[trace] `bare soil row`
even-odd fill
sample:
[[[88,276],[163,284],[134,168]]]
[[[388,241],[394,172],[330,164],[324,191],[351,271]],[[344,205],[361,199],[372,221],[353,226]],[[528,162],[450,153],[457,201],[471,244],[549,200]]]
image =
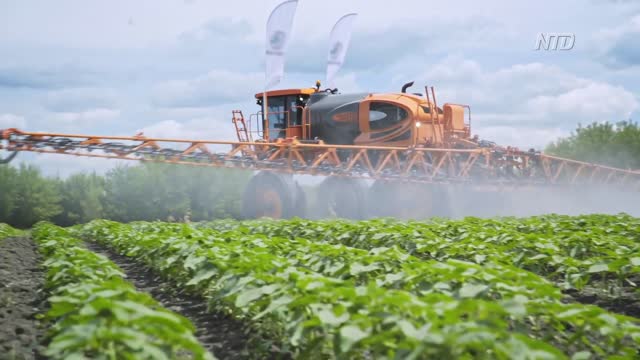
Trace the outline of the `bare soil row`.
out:
[[[39,359],[42,348],[40,342],[45,332],[44,325],[37,319],[37,315],[46,311],[46,297],[43,291],[44,281],[44,274],[40,267],[41,259],[34,243],[27,236],[17,238],[8,238],[0,240],[0,359]]]
[[[174,284],[164,279],[145,266],[136,262],[129,258],[118,254],[105,247],[93,242],[86,242],[87,247],[91,250],[107,257],[124,271],[128,280],[140,291],[148,293],[165,307],[189,319],[196,328],[196,335],[201,344],[215,355],[218,359],[244,359],[249,357],[249,352],[246,333],[247,329],[242,323],[224,314],[207,311],[207,301],[201,297],[185,293]]]

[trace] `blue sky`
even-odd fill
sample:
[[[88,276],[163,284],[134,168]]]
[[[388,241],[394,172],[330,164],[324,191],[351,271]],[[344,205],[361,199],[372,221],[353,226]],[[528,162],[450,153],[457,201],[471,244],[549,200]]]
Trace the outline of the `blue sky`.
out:
[[[323,79],[330,28],[339,17],[349,12],[359,13],[346,62],[335,83],[343,91],[398,91],[403,83],[414,80],[418,86],[435,85],[439,102],[470,103],[473,113],[473,131],[482,137],[506,145],[543,148],[550,140],[566,135],[580,123],[637,119],[640,109],[640,2],[631,0],[497,1],[452,0],[448,1],[300,0],[281,87],[312,86],[316,79]],[[142,129],[146,135],[196,138],[233,139],[230,110],[241,109],[247,114],[256,110],[253,94],[260,91],[264,80],[263,63],[265,20],[277,1],[218,1],[190,0],[89,2],[77,0],[37,1],[0,1],[0,128],[13,127],[36,131],[131,135]],[[70,158],[62,156],[21,154],[20,160],[40,164],[47,173],[64,175],[79,170],[105,170],[115,165],[114,161]],[[575,45],[571,51],[535,51],[538,33],[575,33]]]

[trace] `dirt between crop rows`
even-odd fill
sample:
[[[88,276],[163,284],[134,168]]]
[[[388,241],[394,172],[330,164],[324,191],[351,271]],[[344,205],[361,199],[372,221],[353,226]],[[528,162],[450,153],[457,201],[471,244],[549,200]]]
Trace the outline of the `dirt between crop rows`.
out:
[[[165,280],[149,268],[94,242],[87,242],[86,246],[93,251],[106,256],[123,270],[127,276],[127,280],[131,282],[138,290],[148,293],[165,307],[189,319],[197,329],[196,335],[201,344],[210,351],[219,359],[245,359],[250,357],[248,348],[246,330],[242,323],[224,314],[207,312],[206,300],[200,297],[183,294],[176,289],[174,284]]]
[[[567,297],[567,301],[569,302],[573,301],[589,305],[596,305],[611,312],[638,318],[640,319],[640,302],[634,294],[630,292],[613,297],[600,294],[595,290],[592,290],[587,288],[580,291],[572,289],[570,290],[564,290],[563,292]]]
[[[45,296],[42,291],[44,283],[44,274],[39,266],[41,259],[32,240],[26,237],[0,239],[0,359],[36,359],[41,358],[39,354],[42,349],[39,343],[45,333],[41,324],[35,316],[45,310]]]

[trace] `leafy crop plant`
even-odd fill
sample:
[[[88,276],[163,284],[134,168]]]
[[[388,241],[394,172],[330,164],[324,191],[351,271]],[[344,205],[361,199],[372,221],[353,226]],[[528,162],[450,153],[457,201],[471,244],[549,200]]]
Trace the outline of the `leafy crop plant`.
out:
[[[48,301],[51,307],[45,318],[51,322],[48,345],[44,355],[53,359],[177,359],[214,359],[201,345],[193,335],[194,327],[188,320],[164,308],[147,294],[139,292],[125,280],[122,271],[108,259],[84,248],[80,240],[71,236],[67,230],[45,223],[38,223],[33,230],[33,236],[45,258],[46,286],[50,294]]]
[[[560,291],[552,282],[516,266],[513,262],[468,254],[472,260],[430,257],[412,240],[425,234],[428,228],[443,223],[411,223],[376,221],[352,223],[348,222],[262,221],[226,222],[203,225],[152,223],[121,224],[107,221],[94,221],[76,230],[86,238],[95,240],[154,269],[180,286],[207,296],[211,306],[250,323],[254,330],[267,335],[282,352],[298,358],[463,358],[510,359],[517,353],[528,359],[559,359],[634,358],[640,343],[640,329],[637,319],[612,313],[598,307],[574,303],[564,303]],[[477,241],[477,249],[483,250],[482,243]],[[448,247],[443,245],[440,250],[445,253]]]

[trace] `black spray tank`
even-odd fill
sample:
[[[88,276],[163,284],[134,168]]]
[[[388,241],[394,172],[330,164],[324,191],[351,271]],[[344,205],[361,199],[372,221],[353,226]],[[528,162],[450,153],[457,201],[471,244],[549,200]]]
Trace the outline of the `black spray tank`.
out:
[[[311,138],[318,138],[329,144],[346,145],[352,145],[355,139],[360,133],[358,117],[359,117],[359,103],[368,95],[367,93],[351,94],[331,94],[327,92],[319,92],[311,95],[307,105],[309,110],[311,127]]]

